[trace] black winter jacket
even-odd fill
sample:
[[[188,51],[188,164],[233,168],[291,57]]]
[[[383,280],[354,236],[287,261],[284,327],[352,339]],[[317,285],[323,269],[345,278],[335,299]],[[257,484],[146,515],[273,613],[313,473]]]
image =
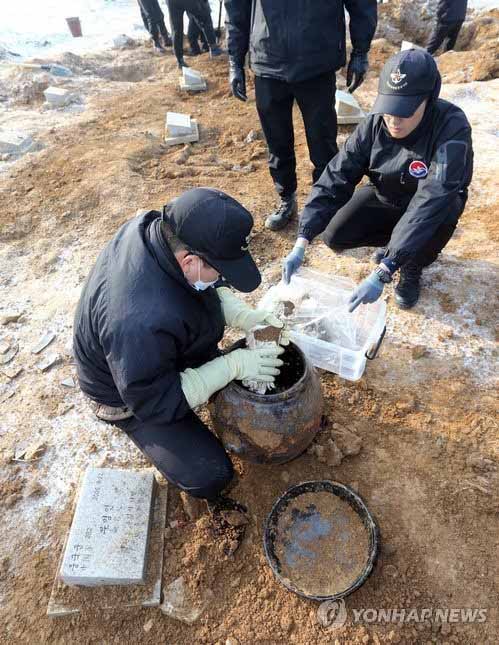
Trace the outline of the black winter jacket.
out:
[[[339,69],[346,64],[345,21],[345,6],[350,16],[350,35],[353,48],[364,52],[368,52],[377,24],[377,0],[224,0],[227,17],[228,51],[238,64],[244,66],[245,57],[249,49],[251,68],[256,75],[270,77],[290,82],[297,82]]]
[[[437,16],[438,22],[445,23],[451,23],[463,21],[465,20],[467,8],[467,0],[439,0],[437,7]]]
[[[429,106],[421,123],[407,138],[398,140],[390,136],[381,115],[369,115],[356,129],[339,152],[330,162],[319,179],[314,185],[300,217],[299,235],[311,240],[325,229],[338,210],[350,200],[356,186],[364,175],[368,177],[380,200],[406,210],[394,229],[388,248],[388,259],[396,266],[401,266],[425,246],[446,216],[445,206],[459,194],[465,204],[468,188],[472,178],[473,158],[471,127],[463,111],[445,100],[438,99]]]
[[[168,424],[185,416],[190,409],[181,389],[180,372],[189,367],[196,367],[214,358],[224,331],[224,320],[220,301],[214,288],[199,293],[187,282],[160,230],[160,213],[152,211],[126,222],[100,254],[85,284],[76,312],[74,324],[74,349],[80,386],[85,394],[99,403],[114,406],[128,406],[139,420]]]

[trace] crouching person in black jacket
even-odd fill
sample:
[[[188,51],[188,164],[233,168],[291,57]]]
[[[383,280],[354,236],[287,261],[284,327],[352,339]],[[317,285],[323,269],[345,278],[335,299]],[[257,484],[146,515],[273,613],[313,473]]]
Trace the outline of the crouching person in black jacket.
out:
[[[438,97],[441,84],[440,74],[431,55],[422,50],[411,49],[397,54],[387,61],[380,76],[378,96],[372,112],[357,128],[314,185],[301,215],[298,238],[293,250],[284,261],[283,276],[286,282],[303,261],[306,247],[313,238],[322,233],[322,239],[331,248],[338,251],[366,246],[381,246],[375,256],[379,266],[353,293],[350,305],[351,312],[359,305],[376,301],[396,271],[400,269],[400,277],[395,290],[396,303],[402,308],[411,308],[418,302],[422,269],[433,263],[452,236],[467,199],[467,190],[472,178],[473,158],[470,124],[461,109]],[[353,191],[365,174],[369,179],[369,184]]]
[[[233,476],[233,466],[220,441],[192,410],[207,401],[211,395],[234,379],[252,379],[271,382],[279,372],[281,347],[261,350],[237,349],[222,355],[218,348],[226,325],[247,331],[258,323],[282,327],[282,323],[269,312],[249,308],[226,287],[214,288],[221,276],[238,291],[251,292],[260,284],[261,276],[247,248],[253,220],[249,212],[231,197],[215,189],[199,188],[187,191],[163,208],[163,212],[149,211],[138,215],[123,225],[101,253],[85,284],[75,316],[74,331],[74,350],[81,389],[89,398],[98,417],[121,428],[169,481],[190,495],[217,503]],[[290,341],[283,332],[284,344]]]

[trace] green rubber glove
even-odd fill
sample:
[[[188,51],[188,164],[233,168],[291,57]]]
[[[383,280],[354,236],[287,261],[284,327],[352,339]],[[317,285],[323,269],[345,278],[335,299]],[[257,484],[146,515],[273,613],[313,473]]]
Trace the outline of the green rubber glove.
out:
[[[269,325],[278,328],[283,328],[283,322],[271,312],[263,309],[254,309],[236,297],[231,290],[225,287],[221,287],[216,290],[220,299],[225,320],[228,326],[240,329],[247,332],[257,325]]]
[[[271,383],[279,373],[279,368],[284,363],[277,357],[285,350],[279,346],[251,350],[249,349],[238,349],[215,359],[197,368],[189,368],[180,374],[182,390],[189,405],[192,409],[207,402],[212,394],[226,386],[231,380],[257,380]]]

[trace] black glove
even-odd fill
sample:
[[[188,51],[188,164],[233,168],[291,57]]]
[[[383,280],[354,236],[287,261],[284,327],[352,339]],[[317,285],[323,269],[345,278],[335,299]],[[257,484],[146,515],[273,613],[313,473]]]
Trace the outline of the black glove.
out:
[[[364,81],[365,75],[368,69],[368,57],[367,52],[363,52],[353,49],[350,58],[349,64],[348,64],[346,81],[349,93],[353,93],[361,84]]]
[[[242,101],[246,101],[247,99],[246,91],[245,72],[243,66],[235,62],[234,59],[229,59],[229,81],[232,93],[235,97]]]

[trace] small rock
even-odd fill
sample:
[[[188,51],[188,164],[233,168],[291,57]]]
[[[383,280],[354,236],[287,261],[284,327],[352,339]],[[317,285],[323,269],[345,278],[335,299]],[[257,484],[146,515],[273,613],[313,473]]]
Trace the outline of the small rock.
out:
[[[13,343],[15,344],[10,345],[9,349],[4,353],[0,353],[0,365],[4,365],[10,362],[17,354],[19,350],[19,346],[17,343]]]
[[[154,623],[153,619],[149,619],[144,625],[143,628],[144,632],[148,633],[150,632],[152,628]]]
[[[362,440],[354,433],[345,427],[339,426],[338,424],[334,424],[332,433],[335,443],[344,455],[349,456],[353,456],[359,454],[362,446]]]
[[[235,510],[231,510],[229,511],[221,511],[220,515],[226,522],[232,526],[242,526],[247,524],[248,520],[247,516],[243,513]]]
[[[6,325],[12,323],[18,322],[21,317],[23,314],[22,310],[21,312],[10,312],[6,314],[3,315],[0,319],[0,324],[2,325]]]
[[[32,349],[31,352],[34,354],[38,354],[44,349],[55,339],[56,335],[53,332],[49,331],[44,334],[44,335]]]
[[[52,353],[48,355],[35,366],[42,372],[48,371],[52,367],[57,364],[61,361],[60,354]]]
[[[185,583],[183,575],[168,585],[164,591],[164,600],[160,608],[163,613],[173,618],[188,624],[192,624],[197,621],[213,598],[213,593],[209,590],[205,590],[200,600],[195,602],[191,595],[190,591]]]
[[[226,639],[225,644],[226,645],[239,645],[239,640],[234,637],[230,637]]]
[[[286,483],[288,483],[290,479],[290,476],[288,472],[286,471],[282,471],[280,475],[281,480]]]
[[[3,161],[7,161],[11,158],[11,154],[7,153],[4,153],[0,155],[0,160]]]
[[[68,377],[68,378],[61,380],[60,383],[63,386],[69,388],[74,388],[75,386],[75,382],[73,378],[72,377]]]
[[[484,457],[478,453],[474,453],[468,457],[467,461],[467,465],[477,472],[487,473],[488,472],[493,472],[497,470],[497,464],[492,460]]]
[[[1,373],[8,377],[11,380],[15,379],[23,370],[23,368],[19,366],[12,366],[11,368],[7,367],[1,370],[0,369]]]
[[[246,142],[244,143],[251,143],[261,138],[261,132],[254,130],[250,130],[244,141]]]
[[[344,456],[342,452],[334,442],[329,443],[329,448],[327,457],[326,462],[329,467],[332,468],[338,467],[342,462]]]
[[[4,339],[0,339],[0,354],[4,355],[8,352],[11,347],[11,342]]]
[[[417,345],[412,348],[411,354],[413,359],[416,360],[428,355],[428,351],[426,346],[422,345]]]
[[[192,521],[196,521],[200,517],[207,511],[207,507],[205,501],[201,499],[195,498],[189,495],[184,491],[180,491],[180,497],[183,508],[188,518]]]

